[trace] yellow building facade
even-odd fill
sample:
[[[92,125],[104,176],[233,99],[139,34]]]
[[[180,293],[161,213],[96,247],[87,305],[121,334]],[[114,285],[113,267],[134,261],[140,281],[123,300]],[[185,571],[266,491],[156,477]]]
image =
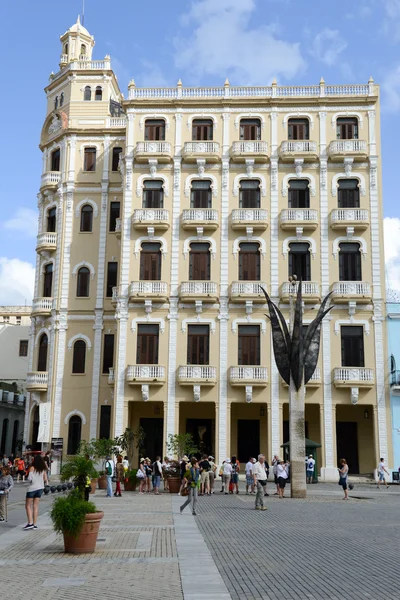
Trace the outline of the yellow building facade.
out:
[[[262,450],[268,457],[282,453],[281,444],[288,439],[288,390],[281,381],[272,355],[271,336],[261,284],[289,317],[289,299],[295,288],[288,276],[303,278],[304,324],[312,321],[322,299],[330,290],[335,307],[322,324],[320,360],[306,393],[306,436],[321,445],[317,457],[321,479],[336,479],[337,456],[347,456],[352,473],[371,473],[381,455],[390,462],[390,416],[388,396],[381,174],[379,87],[372,81],[357,85],[277,86],[251,87],[231,86],[227,80],[222,87],[187,88],[180,81],[175,88],[137,88],[132,80],[125,100],[110,65],[110,58],[92,60],[94,40],[79,21],[61,37],[60,71],[51,75],[46,91],[47,113],[41,136],[43,170],[38,198],[39,225],[28,382],[30,402],[25,425],[25,440],[48,445],[53,437],[64,439],[64,453],[73,452],[80,438],[120,435],[127,426],[145,428],[145,455],[164,454],[169,434],[191,432],[200,447],[219,461],[235,453],[242,461]],[[33,416],[40,419],[39,437],[33,440]]]

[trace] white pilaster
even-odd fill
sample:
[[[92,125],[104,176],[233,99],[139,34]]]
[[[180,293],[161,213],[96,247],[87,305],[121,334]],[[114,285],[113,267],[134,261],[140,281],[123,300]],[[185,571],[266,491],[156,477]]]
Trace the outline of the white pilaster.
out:
[[[102,337],[103,325],[103,309],[95,309],[95,323],[93,327],[95,334],[94,333],[93,356],[93,365],[92,388],[91,402],[90,425],[90,438],[97,438],[97,424],[98,416],[99,394],[99,383],[100,379],[101,357]]]
[[[271,147],[270,174],[271,180],[270,197],[270,282],[271,288],[267,290],[271,297],[274,301],[278,300],[279,294],[279,272],[278,268],[279,262],[278,236],[279,232],[279,208],[278,185],[278,151],[277,153],[278,141],[277,128],[278,114],[273,110],[270,115],[271,121]]]
[[[35,325],[36,320],[35,317],[31,317],[31,322],[29,335],[28,358],[28,372],[31,372],[33,369],[33,363],[34,349],[36,328]],[[30,420],[31,406],[31,395],[28,391],[27,396],[25,409],[24,428],[23,440],[27,446],[29,443]],[[38,273],[36,271],[36,279]],[[36,282],[35,285],[36,288]]]
[[[65,363],[66,341],[66,332],[68,328],[67,321],[67,311],[62,310],[59,314],[54,316],[54,331],[58,331],[57,349],[55,369],[54,390],[54,401],[53,420],[52,437],[60,437],[62,401],[63,387],[63,382]],[[50,372],[49,374],[49,383],[50,381]]]

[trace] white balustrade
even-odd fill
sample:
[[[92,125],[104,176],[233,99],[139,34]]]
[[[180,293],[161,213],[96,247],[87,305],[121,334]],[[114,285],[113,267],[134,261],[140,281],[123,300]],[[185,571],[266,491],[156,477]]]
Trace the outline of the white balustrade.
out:
[[[339,282],[335,282],[332,286],[333,295],[346,296],[371,296],[371,287],[370,283],[361,281],[341,281]]]
[[[151,223],[164,222],[169,221],[169,211],[165,209],[157,208],[149,208],[145,209],[135,209],[134,211],[132,220],[133,224],[142,222]]]
[[[126,118],[124,117],[110,117],[112,118],[107,118],[106,125],[109,128],[122,128],[126,127]]]
[[[48,372],[28,372],[27,375],[26,383],[27,387],[36,386],[46,386],[48,383]]]
[[[182,282],[180,288],[180,296],[190,295],[205,296],[209,295],[212,296],[217,296],[218,292],[218,284],[214,282],[208,281],[189,281],[185,282]]]
[[[218,142],[208,141],[197,141],[193,142],[185,142],[184,147],[184,154],[218,154],[220,151],[220,145]]]
[[[122,222],[121,218],[116,218],[115,227],[115,232],[121,232],[122,228]]]
[[[329,154],[354,153],[367,153],[367,143],[365,140],[351,139],[348,140],[339,140],[331,141],[329,147]]]
[[[182,366],[179,366],[178,375],[179,380],[208,380],[216,378],[216,368],[212,366],[204,365],[186,365]]]
[[[317,210],[313,209],[301,209],[298,208],[294,209],[285,209],[281,211],[280,217],[280,221],[283,222],[293,221],[300,222],[313,222],[318,220],[318,214]]]
[[[268,218],[268,211],[265,209],[256,209],[244,208],[242,209],[234,209],[232,212],[232,222],[240,222],[242,221],[247,222],[265,222]]]
[[[244,383],[247,381],[251,381],[268,382],[268,372],[266,367],[256,366],[236,366],[230,368],[230,380],[241,381]]]
[[[336,209],[332,210],[331,215],[331,223],[350,222],[369,222],[369,213],[368,209],[352,208],[344,208],[342,209]]]
[[[49,297],[37,297],[39,298],[34,298],[32,302],[32,313],[38,313],[42,312],[46,313],[50,313],[53,307],[53,298]]]
[[[108,381],[109,384],[113,384],[115,381],[115,373],[114,368],[109,368]]]
[[[321,375],[320,368],[316,366],[315,370],[310,379],[309,382],[320,382],[321,380]]]
[[[143,295],[159,295],[168,296],[168,283],[160,281],[133,281],[130,285],[130,290],[129,292],[130,296]]]
[[[320,296],[320,288],[319,283],[310,281],[302,281],[302,293],[304,297],[309,296]],[[297,294],[299,282],[294,283],[287,282],[282,283],[282,295],[289,295],[290,293]]]
[[[144,380],[165,379],[165,367],[160,365],[128,365],[126,375],[128,381],[137,380]]]
[[[61,54],[60,59],[60,63],[67,63],[68,61],[68,55],[66,54]]]
[[[361,382],[374,383],[374,373],[373,369],[361,367],[342,367],[334,369],[334,383],[355,382]]]
[[[119,290],[118,286],[116,286],[112,288],[112,302],[117,302],[118,298],[118,294]]]
[[[231,284],[231,296],[235,296],[239,295],[242,296],[246,295],[250,296],[259,295],[263,295],[263,292],[261,288],[267,289],[266,283],[257,281],[236,281]]]
[[[243,154],[267,154],[268,150],[268,146],[267,142],[263,141],[246,141],[242,141],[238,141],[234,142],[233,141],[231,155]]]
[[[59,183],[61,178],[61,173],[58,171],[49,171],[44,173],[43,173],[41,177],[41,184],[42,186],[47,185],[51,185],[51,184],[55,185]]]
[[[281,97],[305,97],[320,96],[320,85],[314,85],[312,86],[276,86],[276,96]]]
[[[229,89],[229,95],[232,97],[267,97],[272,95],[272,86],[253,86],[249,87],[245,86],[231,86]]]
[[[302,153],[317,153],[317,144],[315,141],[303,140],[294,140],[292,141],[286,141],[282,142],[281,147],[281,153],[291,153],[295,152]]]
[[[90,60],[82,59],[77,61],[69,63],[70,70],[107,70],[111,69],[110,61],[109,59],[99,60]]]
[[[43,246],[51,246],[56,247],[57,241],[57,233],[55,232],[44,232],[46,233],[39,234],[37,237],[37,245],[38,247]]]
[[[182,221],[201,221],[199,222],[208,221],[213,221],[217,222],[219,217],[218,216],[218,211],[214,209],[185,209],[182,213]]]
[[[141,153],[148,154],[165,154],[163,153],[171,154],[171,146],[170,142],[162,141],[148,141],[144,142],[137,142],[136,147],[135,154]]]
[[[358,84],[354,85],[325,85],[325,96],[350,96],[352,95],[357,96],[369,95],[369,88],[368,84]]]
[[[182,88],[182,97],[190,98],[194,97],[201,98],[205,98],[212,97],[216,98],[224,96],[224,87],[213,87],[199,88],[195,87],[191,88]]]

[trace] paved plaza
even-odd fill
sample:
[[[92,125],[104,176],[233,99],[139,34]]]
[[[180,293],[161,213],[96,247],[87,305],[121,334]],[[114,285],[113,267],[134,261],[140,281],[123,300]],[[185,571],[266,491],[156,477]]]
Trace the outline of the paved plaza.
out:
[[[278,499],[275,495],[266,498],[267,512],[254,511],[254,497],[243,494],[226,496],[217,492],[211,497],[199,497],[199,516],[195,519],[189,511],[179,515],[180,498],[166,493],[159,496],[125,493],[122,498],[106,499],[103,491],[97,491],[94,497],[97,507],[105,512],[95,554],[76,556],[64,554],[62,539],[53,533],[48,513],[53,496],[42,498],[38,531],[23,532],[21,528],[25,522],[23,507],[25,488],[21,484],[13,491],[9,507],[9,522],[0,524],[0,564],[2,575],[2,591],[5,598],[42,599],[60,598],[78,600],[90,596],[101,600],[112,597],[143,599],[203,600],[256,599],[337,600],[342,599],[400,600],[400,585],[397,581],[400,540],[398,525],[400,486],[378,490],[372,485],[357,485],[350,500],[344,503],[339,485],[310,485],[307,500]]]

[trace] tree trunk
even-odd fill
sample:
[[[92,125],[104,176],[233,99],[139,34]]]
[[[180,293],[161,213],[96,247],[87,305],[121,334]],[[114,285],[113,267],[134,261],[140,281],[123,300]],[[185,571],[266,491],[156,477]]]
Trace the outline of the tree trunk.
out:
[[[290,451],[290,466],[291,498],[304,498],[307,496],[305,462],[305,386],[303,382],[298,392],[291,377],[289,392],[289,429]]]

